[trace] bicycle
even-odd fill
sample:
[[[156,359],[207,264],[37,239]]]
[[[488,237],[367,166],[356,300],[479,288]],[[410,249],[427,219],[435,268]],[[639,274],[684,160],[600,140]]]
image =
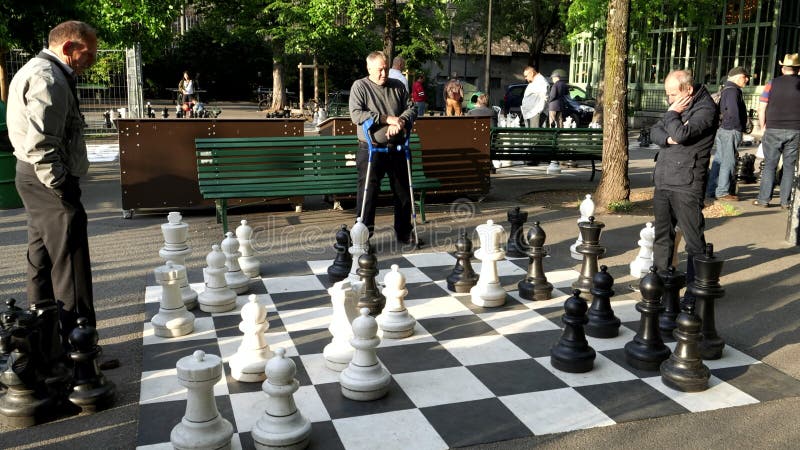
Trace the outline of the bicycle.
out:
[[[319,109],[319,106],[316,100],[312,99],[308,99],[310,100],[304,102],[302,113],[306,121],[313,122],[315,113],[317,113]]]
[[[272,97],[272,88],[259,87],[253,92],[257,95],[258,109],[260,111],[271,108],[273,98]]]

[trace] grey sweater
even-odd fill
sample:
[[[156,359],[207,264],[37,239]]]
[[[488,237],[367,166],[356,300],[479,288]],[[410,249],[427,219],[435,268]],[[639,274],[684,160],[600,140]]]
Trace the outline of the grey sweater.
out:
[[[387,144],[385,134],[388,127],[385,119],[389,116],[397,116],[403,118],[408,125],[417,118],[410,96],[401,81],[387,77],[385,85],[378,85],[365,77],[355,81],[350,89],[349,108],[351,120],[357,127],[358,140],[366,141],[361,125],[371,117],[375,123],[370,130],[373,142],[377,144]]]

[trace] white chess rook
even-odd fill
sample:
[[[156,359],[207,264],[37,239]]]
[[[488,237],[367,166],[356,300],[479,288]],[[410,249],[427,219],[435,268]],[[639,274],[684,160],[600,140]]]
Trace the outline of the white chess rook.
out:
[[[359,268],[358,263],[358,258],[362,255],[368,252],[369,244],[369,229],[364,225],[361,217],[356,218],[356,224],[354,224],[350,231],[352,245],[348,250],[352,257],[351,275],[357,276],[356,272]]]
[[[260,261],[255,257],[255,253],[252,244],[253,227],[249,226],[247,220],[241,220],[241,225],[235,229],[235,234],[239,243],[239,250],[241,255],[238,259],[239,264],[242,271],[245,275],[251,278],[256,278],[260,277]]]
[[[640,278],[648,273],[650,267],[654,264],[653,257],[653,248],[655,236],[654,228],[652,222],[647,222],[645,227],[640,232],[640,239],[637,243],[640,247],[637,257],[630,264],[630,273],[632,277]]]
[[[350,343],[355,349],[353,357],[349,365],[341,372],[339,377],[342,395],[352,400],[361,401],[376,400],[386,395],[391,381],[391,376],[379,361],[375,350],[380,343],[380,338],[377,337],[378,325],[374,318],[369,315],[369,308],[361,308],[360,315],[353,322],[353,332],[354,336]]]
[[[162,234],[164,238],[165,244],[159,251],[159,256],[165,261],[171,261],[178,265],[186,266],[186,258],[192,253],[187,243],[188,231],[188,224],[182,222],[182,215],[178,212],[170,212],[168,215],[168,222],[161,225]],[[192,309],[196,307],[198,294],[189,286],[188,277],[184,270],[184,274],[179,283],[182,300],[188,309]]]
[[[505,259],[505,253],[500,247],[503,237],[503,227],[496,224],[491,220],[487,220],[486,224],[479,225],[476,229],[482,246],[475,252],[474,256],[481,260],[481,269],[477,284],[470,289],[472,303],[478,306],[487,307],[495,307],[504,305],[506,294],[500,283],[497,268],[497,261]]]
[[[198,295],[198,302],[201,310],[207,312],[224,312],[233,310],[236,306],[236,293],[232,290],[228,288],[225,276],[227,270],[225,266],[225,256],[217,244],[212,246],[212,251],[206,256],[207,267],[203,269],[205,285],[205,290]]]
[[[161,337],[175,337],[190,334],[194,329],[194,315],[188,311],[182,299],[179,285],[181,277],[186,278],[186,269],[181,265],[177,265],[169,260],[166,265],[157,267],[154,271],[156,282],[162,286],[159,311],[151,320],[155,335]]]
[[[227,232],[221,244],[221,248],[225,256],[225,265],[227,269],[225,276],[229,288],[238,294],[248,293],[250,280],[248,276],[243,273],[239,265],[238,259],[242,255],[239,252],[239,242],[234,236],[233,232]]]
[[[404,305],[404,298],[408,293],[405,276],[399,270],[399,266],[394,264],[384,278],[384,288],[382,292],[386,299],[386,305],[381,314],[376,317],[379,326],[383,333],[382,337],[385,339],[401,339],[413,335],[416,322],[415,318],[410,315]]]
[[[267,379],[263,382],[262,388],[267,398],[264,412],[252,428],[251,433],[256,449],[283,450],[299,450],[307,447],[312,430],[310,421],[299,412],[292,395],[299,389],[299,382],[294,378],[296,373],[296,366],[293,360],[285,358],[285,348],[276,348],[274,357],[269,360],[265,366]]]
[[[585,222],[589,222],[589,217],[594,216],[595,210],[595,205],[593,200],[591,194],[586,194],[584,199],[579,206],[580,216],[577,220],[577,223]],[[583,243],[580,231],[574,244],[570,246],[570,252],[572,259],[581,260],[583,259],[583,255],[577,251],[577,247]],[[649,270],[649,266],[645,270],[645,271]]]
[[[195,450],[230,449],[233,432],[233,425],[219,414],[213,391],[213,387],[221,378],[223,372],[221,359],[217,355],[207,354],[201,350],[196,350],[193,355],[181,358],[177,364],[177,375],[179,383],[187,388],[187,398],[186,411],[181,421],[171,431],[170,439],[174,448],[180,450]]]
[[[350,344],[353,334],[351,322],[358,316],[357,305],[359,295],[349,280],[344,280],[334,284],[328,291],[331,297],[332,307],[332,320],[328,329],[332,336],[332,341],[324,347],[323,351],[326,367],[333,371],[340,372],[346,368],[352,359],[354,350]]]
[[[258,303],[256,295],[250,294],[248,303],[242,307],[241,314],[242,320],[238,326],[243,335],[243,339],[236,353],[231,358],[229,362],[232,377],[237,381],[246,382],[256,382],[263,381],[266,376],[264,369],[266,363],[273,355],[266,341],[265,333],[269,326],[266,307]]]

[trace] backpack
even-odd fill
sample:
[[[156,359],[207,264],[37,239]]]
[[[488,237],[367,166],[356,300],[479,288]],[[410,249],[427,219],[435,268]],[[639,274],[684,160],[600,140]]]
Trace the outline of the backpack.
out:
[[[719,107],[721,96],[723,91],[730,88],[730,86],[723,86],[720,90],[710,95],[715,104]],[[750,115],[746,113],[746,122],[744,130],[742,130],[744,134],[748,134],[752,132],[753,128],[753,124]],[[719,121],[721,122],[723,118],[723,114],[721,110],[719,112]]]

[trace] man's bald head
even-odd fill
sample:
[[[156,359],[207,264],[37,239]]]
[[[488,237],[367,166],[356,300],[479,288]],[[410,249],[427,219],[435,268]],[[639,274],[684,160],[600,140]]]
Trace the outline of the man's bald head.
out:
[[[665,79],[665,91],[667,95],[669,104],[672,104],[675,100],[692,95],[694,91],[694,81],[691,72],[684,70],[674,70],[669,73]]]

